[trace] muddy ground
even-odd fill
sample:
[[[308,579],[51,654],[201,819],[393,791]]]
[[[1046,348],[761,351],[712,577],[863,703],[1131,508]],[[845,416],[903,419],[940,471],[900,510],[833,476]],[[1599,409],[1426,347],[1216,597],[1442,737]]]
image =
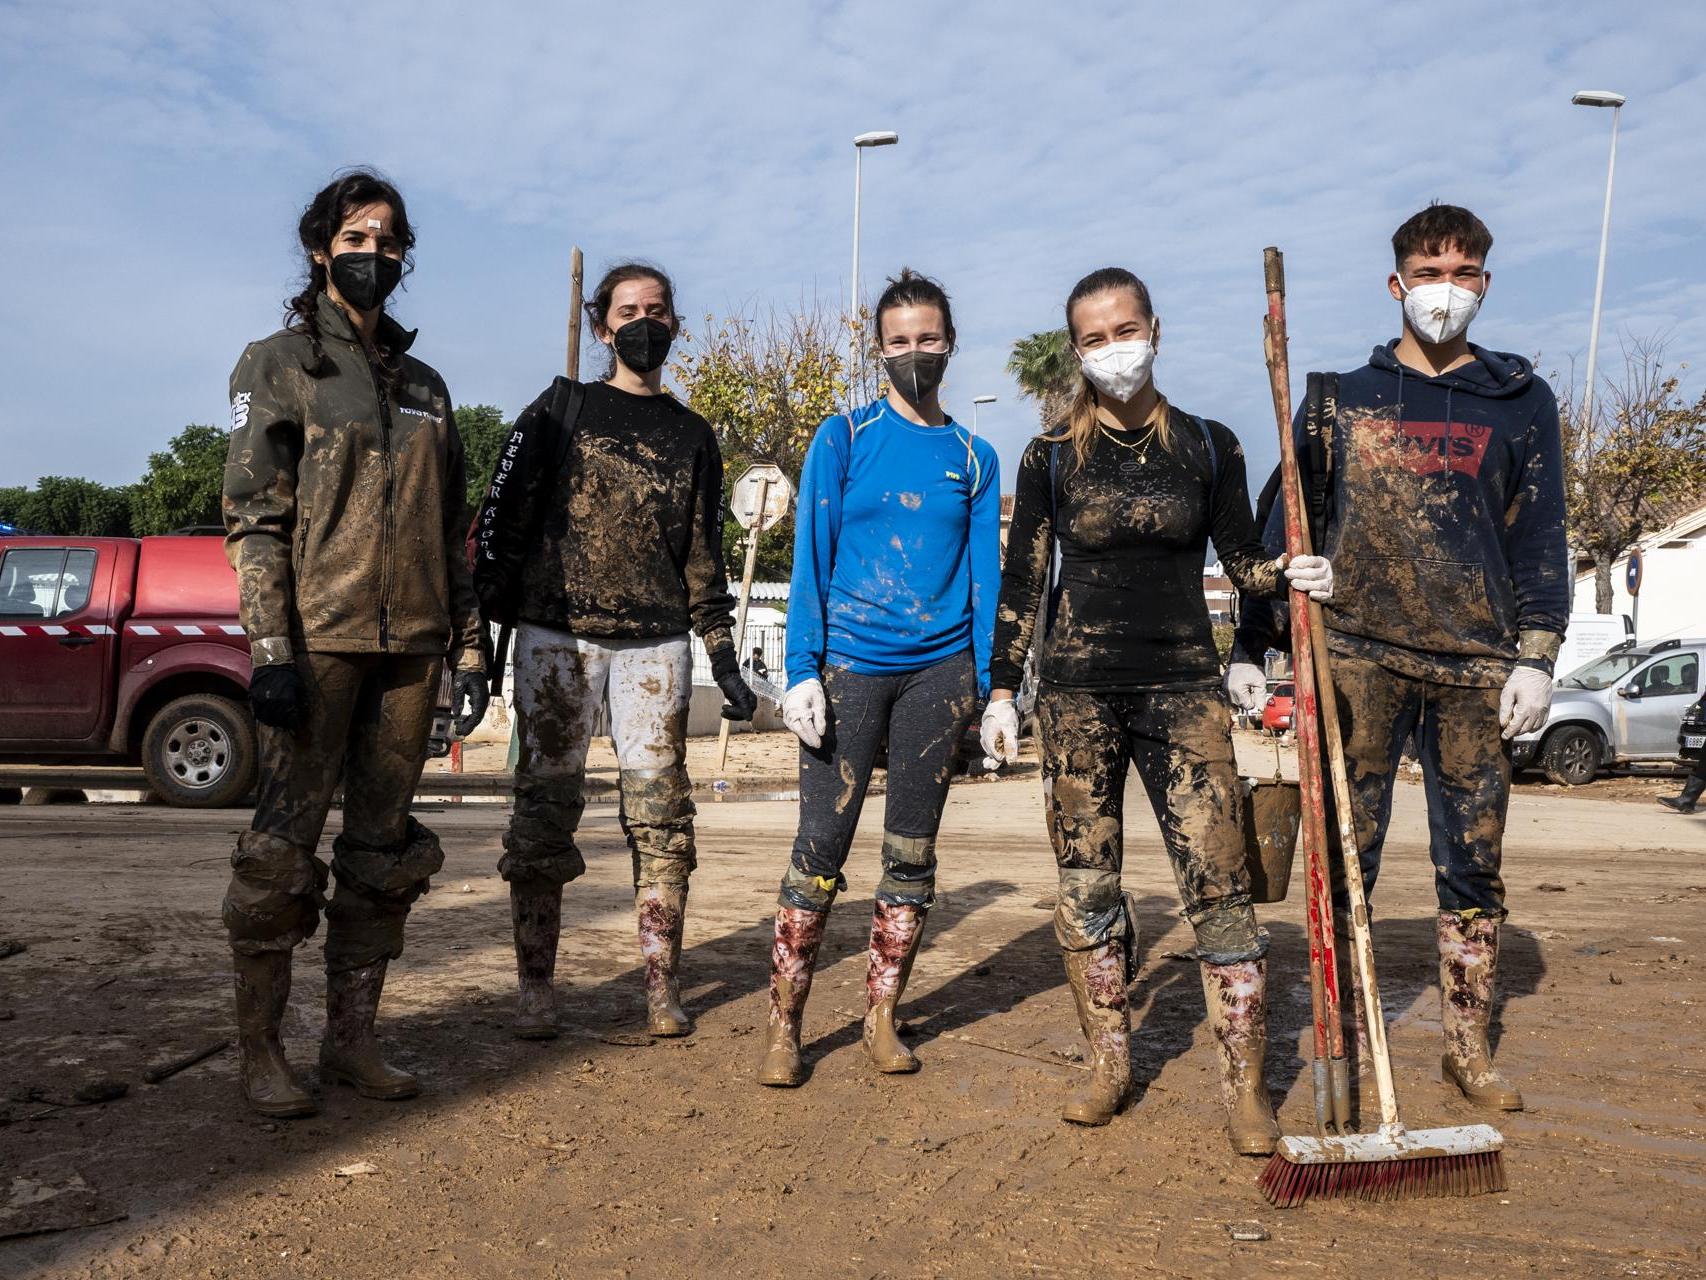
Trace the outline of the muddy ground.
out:
[[[230,980],[216,909],[240,815],[106,805],[0,811],[0,933],[29,947],[0,961],[0,1225],[111,1222],[0,1242],[0,1275],[278,1277],[693,1275],[1697,1276],[1706,1273],[1706,981],[1706,819],[1668,815],[1645,797],[1612,802],[1526,788],[1513,799],[1506,852],[1513,920],[1507,932],[1498,1059],[1524,1086],[1530,1110],[1495,1120],[1506,1135],[1510,1191],[1474,1200],[1268,1208],[1253,1185],[1261,1163],[1230,1155],[1222,1137],[1200,987],[1152,820],[1141,810],[1128,840],[1127,882],[1140,896],[1143,935],[1134,1009],[1139,1101],[1106,1130],[1063,1126],[1056,1107],[1083,1067],[1050,924],[1053,884],[1033,775],[954,789],[942,836],[942,892],[904,1007],[925,1070],[913,1077],[875,1077],[858,1044],[870,892],[876,880],[881,801],[869,805],[806,1016],[810,1082],[791,1094],[753,1085],[764,1020],[768,921],[795,819],[792,802],[704,803],[684,965],[693,1037],[647,1041],[625,852],[612,807],[590,809],[584,832],[591,872],[569,889],[559,978],[569,1033],[550,1045],[513,1041],[505,1026],[513,981],[505,890],[495,873],[504,806],[432,804],[421,816],[444,836],[448,864],[415,915],[382,1012],[381,1034],[428,1086],[418,1101],[384,1104],[333,1091],[315,1119],[270,1124],[239,1107],[229,1050],[153,1086],[144,1068],[230,1033]],[[1402,1103],[1412,1126],[1485,1120],[1439,1083],[1431,888],[1420,786],[1401,785],[1376,924]],[[1297,894],[1261,914],[1274,939],[1269,1082],[1290,1130],[1309,1125],[1308,1008]],[[302,951],[286,1039],[295,1062],[312,1070],[323,986],[314,944]],[[105,1078],[129,1085],[117,1101],[61,1107]]]

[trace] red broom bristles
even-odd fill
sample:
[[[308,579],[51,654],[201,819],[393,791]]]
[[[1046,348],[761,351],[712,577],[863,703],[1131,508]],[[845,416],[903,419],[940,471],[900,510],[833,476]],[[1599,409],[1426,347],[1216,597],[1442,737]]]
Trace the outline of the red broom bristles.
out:
[[[1294,1207],[1312,1199],[1348,1198],[1376,1201],[1442,1197],[1464,1197],[1505,1191],[1508,1187],[1501,1151],[1372,1162],[1294,1163],[1275,1153],[1258,1180],[1265,1199],[1278,1208]]]

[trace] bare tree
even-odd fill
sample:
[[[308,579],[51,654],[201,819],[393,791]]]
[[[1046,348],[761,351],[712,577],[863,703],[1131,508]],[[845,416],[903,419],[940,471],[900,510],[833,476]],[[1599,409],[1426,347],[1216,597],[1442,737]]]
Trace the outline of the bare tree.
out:
[[[1571,546],[1591,557],[1595,568],[1595,604],[1597,612],[1610,614],[1613,602],[1612,568],[1617,559],[1636,545],[1675,502],[1706,493],[1706,392],[1692,402],[1679,392],[1679,375],[1665,368],[1665,342],[1654,338],[1625,343],[1622,377],[1605,379],[1594,422],[1583,421],[1575,379],[1561,381],[1559,406],[1563,437],[1568,529]]]

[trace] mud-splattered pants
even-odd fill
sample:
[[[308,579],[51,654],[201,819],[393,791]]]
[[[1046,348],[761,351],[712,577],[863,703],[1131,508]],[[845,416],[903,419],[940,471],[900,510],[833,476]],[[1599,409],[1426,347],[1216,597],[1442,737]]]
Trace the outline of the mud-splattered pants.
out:
[[[1060,878],[1055,924],[1060,945],[1068,951],[1085,951],[1128,936],[1119,879],[1123,860],[1123,804],[1128,770],[1134,763],[1154,809],[1173,868],[1187,919],[1196,931],[1199,958],[1210,964],[1230,964],[1263,956],[1267,940],[1257,929],[1244,855],[1241,819],[1242,794],[1230,737],[1230,710],[1219,690],[1104,693],[1063,689],[1044,682],[1038,702],[1046,815]]]
[[[971,655],[968,651],[916,672],[893,675],[864,675],[833,666],[825,667],[823,681],[828,709],[828,730],[821,748],[800,748],[800,824],[779,897],[780,906],[823,912],[846,882],[840,874],[849,852],[877,755],[885,737],[889,743],[881,878],[874,897],[881,903],[928,908],[933,905],[936,867],[935,843],[960,741],[976,708],[976,677]]]
[[[292,948],[315,932],[323,905],[329,922],[325,953],[329,972],[343,972],[401,955],[405,917],[444,859],[436,836],[408,815],[422,770],[443,661],[437,656],[301,653],[294,663],[307,688],[308,705],[302,728],[294,733],[257,724],[260,752],[257,802],[251,830],[239,837],[222,913],[235,950],[248,954]],[[343,783],[343,831],[334,841],[330,869],[315,853],[339,778]],[[337,888],[327,906],[328,870]]]
[[[1502,920],[1506,915],[1501,871],[1502,845],[1511,774],[1510,757],[1499,726],[1500,689],[1446,685],[1402,675],[1368,659],[1335,654],[1332,664],[1365,887],[1372,894],[1380,865],[1398,764],[1406,741],[1414,731],[1425,785],[1438,905],[1441,910]],[[1336,892],[1335,909],[1345,912],[1349,905]],[[1339,858],[1331,859],[1337,886]],[[1337,830],[1329,815],[1328,832]]]
[[[516,630],[514,663],[520,746],[515,785],[515,806],[498,869],[507,882],[532,879],[559,886],[585,873],[585,862],[573,839],[584,809],[585,763],[600,709],[608,702],[611,732],[618,758],[623,827],[633,856],[635,886],[685,885],[696,864],[691,791],[685,768],[685,736],[691,689],[691,654],[688,636],[624,639],[580,636],[524,622]]]

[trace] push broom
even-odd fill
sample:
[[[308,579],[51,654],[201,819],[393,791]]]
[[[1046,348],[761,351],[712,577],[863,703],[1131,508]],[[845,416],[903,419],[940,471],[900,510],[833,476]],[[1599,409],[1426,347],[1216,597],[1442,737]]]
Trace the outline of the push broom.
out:
[[[1344,1198],[1383,1200],[1477,1195],[1506,1189],[1501,1133],[1487,1124],[1409,1131],[1400,1120],[1374,963],[1374,956],[1325,629],[1320,605],[1296,590],[1291,594],[1294,652],[1313,656],[1311,674],[1332,782],[1345,888],[1349,902],[1352,957],[1359,980],[1380,1116],[1376,1133],[1283,1137],[1258,1182],[1265,1196],[1276,1207],[1292,1207],[1311,1199]],[[1292,433],[1282,254],[1272,246],[1264,251],[1267,310],[1264,342],[1279,431],[1287,551],[1290,556],[1312,554]],[[1307,642],[1298,643],[1300,623],[1307,628]],[[1302,694],[1303,663],[1298,663],[1298,693]],[[1325,922],[1328,937],[1333,931],[1330,913]],[[1300,752],[1309,747],[1300,731]]]

